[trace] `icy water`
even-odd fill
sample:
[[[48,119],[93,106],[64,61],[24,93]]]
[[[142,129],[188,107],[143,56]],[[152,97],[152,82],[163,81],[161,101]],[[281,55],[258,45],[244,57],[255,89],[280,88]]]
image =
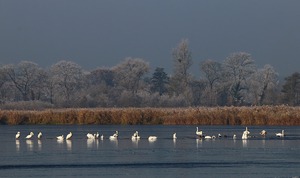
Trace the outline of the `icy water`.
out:
[[[300,127],[257,127],[249,126],[252,138],[242,141],[241,136],[246,127],[240,126],[198,126],[207,135],[216,135],[220,133],[223,137],[212,140],[205,140],[197,139],[195,135],[196,126],[121,126],[117,125],[109,126],[90,125],[86,126],[73,126],[26,125],[21,126],[0,126],[0,159],[0,177],[223,177],[300,177]],[[85,137],[88,132],[93,133],[99,132],[104,135],[104,140],[89,140]],[[56,136],[69,133],[73,132],[72,140],[57,141]],[[119,133],[118,141],[109,141],[108,136],[113,134],[117,129]],[[138,141],[132,141],[131,136],[137,130],[142,138]],[[280,132],[285,129],[286,138],[276,138],[275,133]],[[23,139],[32,130],[35,134],[31,141]],[[149,142],[147,138],[151,135],[155,135],[159,138],[154,142]],[[268,133],[266,138],[262,138],[259,133],[264,128]],[[20,140],[15,140],[16,131],[22,132]],[[36,137],[39,131],[43,131],[43,137],[40,141]],[[173,141],[172,136],[173,132],[177,132],[177,139]],[[237,134],[237,140],[232,139],[233,134]]]

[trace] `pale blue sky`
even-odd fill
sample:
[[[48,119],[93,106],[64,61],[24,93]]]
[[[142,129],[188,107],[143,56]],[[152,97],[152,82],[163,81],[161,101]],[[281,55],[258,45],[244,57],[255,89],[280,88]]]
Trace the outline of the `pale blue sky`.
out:
[[[265,64],[271,64],[279,73],[283,77],[300,70],[300,25],[299,21],[300,15],[300,0],[294,0],[152,0],[25,0],[0,0],[0,64],[17,63],[22,60],[34,61],[43,67],[48,67],[60,60],[72,60],[88,70],[103,66],[111,67],[117,64],[126,57],[137,57],[142,58],[149,62],[152,69],[163,66],[169,74],[172,68],[171,51],[183,37],[189,39],[194,64],[191,71],[197,78],[199,74],[199,62],[207,58],[222,61],[231,53],[241,51],[250,53],[258,66],[261,67]]]

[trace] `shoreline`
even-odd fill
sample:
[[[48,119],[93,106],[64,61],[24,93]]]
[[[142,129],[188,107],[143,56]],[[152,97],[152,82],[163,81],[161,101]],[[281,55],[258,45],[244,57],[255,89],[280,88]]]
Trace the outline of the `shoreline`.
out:
[[[293,107],[282,105],[279,106],[262,106],[240,107],[199,107],[177,108],[105,108],[77,108],[55,109],[47,109],[38,111],[28,110],[0,110],[0,125],[32,125],[36,124],[55,125],[63,124],[68,125],[72,124],[83,125],[93,124],[97,125],[244,125],[253,126],[258,125],[281,126],[300,126],[300,107]]]

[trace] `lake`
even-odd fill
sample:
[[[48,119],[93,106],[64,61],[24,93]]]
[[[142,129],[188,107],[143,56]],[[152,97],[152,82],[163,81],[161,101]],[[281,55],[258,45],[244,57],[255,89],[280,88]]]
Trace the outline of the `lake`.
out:
[[[216,135],[220,133],[223,137],[210,140],[198,139],[195,134],[196,126],[169,126],[157,125],[153,126],[137,125],[132,126],[114,125],[22,125],[14,126],[0,125],[0,132],[1,149],[0,156],[0,177],[300,177],[300,126],[277,127],[273,126],[248,126],[251,137],[247,140],[241,139],[245,126],[197,126],[207,135]],[[86,133],[97,133],[104,135],[104,140],[86,139]],[[71,140],[57,141],[56,136],[62,135],[66,136],[70,131],[74,134]],[[112,141],[107,138],[117,130],[119,131],[119,139]],[[137,130],[142,139],[132,142],[131,136]],[[274,134],[284,129],[286,134],[285,138],[277,138]],[[26,135],[32,130],[35,134],[33,140],[25,140]],[[264,139],[258,133],[263,129],[267,130],[267,135]],[[153,142],[147,141],[150,135],[157,135],[157,140]],[[41,141],[36,138],[39,131],[43,133]],[[21,136],[17,141],[14,136],[20,130]],[[173,141],[172,136],[173,132],[177,132],[177,139]],[[232,138],[233,134],[237,134],[237,139]]]

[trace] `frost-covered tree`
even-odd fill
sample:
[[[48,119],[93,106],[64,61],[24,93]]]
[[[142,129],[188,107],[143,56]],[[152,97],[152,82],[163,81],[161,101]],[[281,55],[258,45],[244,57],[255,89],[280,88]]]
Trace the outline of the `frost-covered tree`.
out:
[[[55,90],[54,95],[56,99],[61,101],[62,102],[70,102],[70,101],[75,99],[75,93],[79,91],[83,86],[84,81],[84,77],[82,67],[75,63],[74,62],[62,60],[51,66],[50,71],[50,78],[51,82],[54,86]]]
[[[224,83],[228,88],[229,93],[231,97],[232,103],[232,104],[237,105],[244,103],[245,93],[248,89],[247,79],[249,79],[256,69],[255,65],[254,64],[254,60],[252,59],[250,54],[243,52],[239,52],[235,53],[232,53],[224,62],[224,71],[225,81]]]
[[[189,70],[192,64],[192,57],[191,52],[189,49],[189,44],[187,39],[183,39],[178,45],[177,47],[173,49],[172,53],[173,61],[173,66],[174,66],[173,70],[172,83],[173,81],[172,87],[173,85],[174,90],[177,95],[182,93],[189,89],[189,84],[192,78],[190,72],[189,74]]]
[[[300,103],[300,73],[296,72],[291,75],[285,78],[285,82],[282,88],[283,98],[283,102],[287,104],[294,105],[292,106],[299,105]]]
[[[209,59],[200,63],[200,66],[201,72],[203,75],[204,80],[206,83],[207,84],[205,90],[207,94],[206,96],[207,98],[207,104],[211,106],[212,105],[216,105],[217,99],[217,94],[218,96],[217,90],[217,86],[220,81],[222,77],[222,64],[216,61]]]
[[[44,85],[44,82],[45,74],[44,70],[41,68],[35,63],[28,61],[21,61],[19,64],[15,65],[12,64],[3,66],[3,70],[7,77],[16,88],[21,94],[24,101],[39,99],[40,95],[41,87],[45,86]]]
[[[132,94],[136,94],[139,88],[142,77],[147,73],[148,73],[150,68],[148,63],[144,60],[140,58],[129,58],[131,57],[127,58],[116,66],[112,68],[112,69],[116,75],[115,76],[115,81],[118,85],[119,86],[126,90],[131,92]]]
[[[275,70],[271,65],[265,65],[264,68],[260,69],[257,70],[251,77],[249,81],[250,89],[250,93],[253,93],[254,96],[253,97],[254,101],[251,103],[260,105],[265,104],[265,101],[268,94],[269,93],[275,90],[278,85],[278,74]]]

